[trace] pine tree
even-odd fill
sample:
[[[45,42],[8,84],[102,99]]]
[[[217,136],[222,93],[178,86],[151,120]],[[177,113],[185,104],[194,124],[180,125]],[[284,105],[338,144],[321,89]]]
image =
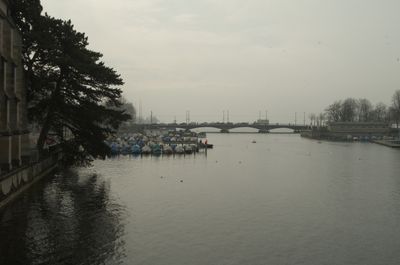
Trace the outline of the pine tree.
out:
[[[114,69],[106,66],[101,60],[103,54],[88,49],[88,39],[84,33],[76,31],[71,21],[66,21],[54,18],[47,14],[41,15],[42,9],[39,0],[15,0],[12,5],[12,15],[23,36],[24,43],[23,56],[26,74],[30,120],[41,128],[40,134],[37,144],[37,148],[42,151],[50,134],[56,137],[60,142],[68,162],[82,164],[90,162],[93,157],[103,157],[108,153],[109,149],[104,141],[108,136],[116,131],[121,122],[128,120],[130,116],[119,109],[122,90],[118,87],[123,86],[123,81]],[[63,138],[66,130],[73,135],[68,139]]]

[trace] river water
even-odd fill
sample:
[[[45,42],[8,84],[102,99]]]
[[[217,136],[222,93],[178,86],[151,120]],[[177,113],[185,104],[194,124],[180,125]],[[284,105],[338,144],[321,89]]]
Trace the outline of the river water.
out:
[[[101,264],[206,265],[323,264],[398,265],[400,261],[400,151],[368,143],[349,143],[319,142],[301,138],[297,135],[209,134],[209,142],[216,144],[214,149],[205,154],[170,157],[147,157],[143,158],[123,157],[96,162],[92,168],[61,172],[40,182],[0,214],[0,264]]]

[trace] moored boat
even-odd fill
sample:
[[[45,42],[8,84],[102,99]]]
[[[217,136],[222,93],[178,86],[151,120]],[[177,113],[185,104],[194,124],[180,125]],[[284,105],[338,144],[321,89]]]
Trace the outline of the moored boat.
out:
[[[175,153],[180,154],[184,154],[185,153],[185,149],[182,147],[184,146],[178,145],[175,147]]]
[[[154,144],[152,147],[152,154],[157,155],[161,155],[162,151],[161,146],[158,144]]]
[[[184,145],[183,149],[184,147],[184,152],[187,154],[192,154],[193,153],[193,149],[192,149],[191,145]]]
[[[133,145],[131,150],[132,152],[132,154],[137,155],[141,154],[142,151],[140,146],[136,144],[134,145]]]
[[[118,155],[120,151],[119,148],[119,146],[117,144],[113,143],[112,143],[110,147],[111,151],[111,155]]]
[[[163,148],[163,154],[164,154],[168,155],[173,153],[173,151],[172,147],[168,145],[164,145]]]
[[[146,145],[142,148],[142,154],[151,154],[152,150],[150,146]]]
[[[192,152],[198,152],[198,146],[195,144],[191,144],[190,146],[192,150]]]

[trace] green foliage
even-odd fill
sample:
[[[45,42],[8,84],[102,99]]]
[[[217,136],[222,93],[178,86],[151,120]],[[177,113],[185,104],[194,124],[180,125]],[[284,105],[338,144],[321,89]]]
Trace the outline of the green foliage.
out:
[[[41,131],[37,145],[39,150],[43,149],[46,139],[50,133],[57,135],[70,162],[85,163],[94,157],[102,157],[107,154],[108,148],[104,143],[105,139],[117,130],[122,121],[128,120],[130,116],[120,109],[121,90],[117,87],[123,85],[123,81],[114,69],[106,66],[101,60],[103,54],[88,49],[88,39],[84,33],[76,31],[71,21],[66,21],[41,14],[42,9],[38,0],[15,0],[12,5],[12,15],[23,36],[24,43],[23,56],[26,72],[30,120],[41,127]],[[64,134],[66,129],[71,137],[65,139]]]

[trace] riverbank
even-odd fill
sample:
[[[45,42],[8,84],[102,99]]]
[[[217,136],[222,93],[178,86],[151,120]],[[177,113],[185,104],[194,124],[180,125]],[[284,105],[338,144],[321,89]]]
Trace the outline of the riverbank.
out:
[[[394,141],[399,135],[397,129],[389,129],[386,131],[381,131],[377,132],[372,130],[363,129],[365,130],[353,130],[333,131],[324,126],[319,128],[314,128],[310,130],[305,130],[300,133],[302,138],[303,137],[317,140],[340,141],[344,141],[348,142],[355,141],[364,141],[371,142],[383,140],[384,141]]]

